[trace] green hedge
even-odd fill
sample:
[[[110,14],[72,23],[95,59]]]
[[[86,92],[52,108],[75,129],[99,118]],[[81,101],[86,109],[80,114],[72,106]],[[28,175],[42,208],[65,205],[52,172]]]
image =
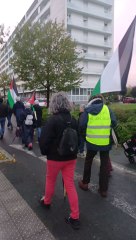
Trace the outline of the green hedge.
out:
[[[135,108],[133,111],[132,109],[128,110],[129,109],[125,110],[118,109],[116,110],[115,108],[114,112],[117,118],[117,122],[118,122],[117,126],[115,130],[118,136],[119,142],[121,144],[127,140],[135,133],[136,133],[136,112]]]
[[[117,120],[117,126],[115,129],[115,131],[117,134],[120,145],[121,144],[127,140],[135,133],[136,133],[136,107],[129,105],[130,106],[126,106],[123,104],[118,104],[115,108],[115,105],[109,107],[112,109],[116,116]],[[48,110],[47,108],[43,108],[43,124],[49,116]],[[71,112],[73,116],[77,119],[78,119],[79,113],[79,106],[78,106]]]

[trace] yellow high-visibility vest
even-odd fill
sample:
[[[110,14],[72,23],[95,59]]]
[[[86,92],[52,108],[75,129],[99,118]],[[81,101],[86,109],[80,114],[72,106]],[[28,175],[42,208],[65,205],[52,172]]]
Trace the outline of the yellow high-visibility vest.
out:
[[[96,115],[88,114],[88,120],[86,132],[86,138],[87,142],[89,142],[96,145],[100,146],[104,146],[109,145],[110,139],[111,122],[110,113],[108,107],[105,105],[103,105],[103,107],[99,114]]]

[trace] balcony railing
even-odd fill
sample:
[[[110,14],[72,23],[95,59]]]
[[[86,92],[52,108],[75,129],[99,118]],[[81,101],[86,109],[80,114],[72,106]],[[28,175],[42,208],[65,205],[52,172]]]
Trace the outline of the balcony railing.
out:
[[[103,19],[111,21],[112,19],[112,13],[104,13],[96,11],[86,8],[86,9],[81,6],[78,5],[77,7],[77,5],[72,3],[68,3],[67,5],[68,11],[74,11],[74,12],[83,14],[87,16],[92,16],[99,19]]]
[[[112,43],[110,42],[102,42],[92,41],[86,40],[80,39],[82,40],[78,39],[74,39],[77,44],[79,44],[77,43],[89,46],[93,46],[103,48],[107,48],[112,49]]]
[[[86,53],[82,53],[79,55],[79,59],[80,58],[87,60],[99,61],[106,62],[110,59],[110,55],[102,56],[98,55],[94,53],[95,54]]]
[[[83,30],[90,31],[98,33],[105,33],[111,35],[112,33],[112,29],[109,27],[101,27],[97,25],[91,26],[90,27],[89,23],[86,23],[86,25],[82,24],[78,25],[80,24],[75,24],[74,21],[73,21],[70,19],[68,19],[67,23],[68,27],[69,27],[73,28],[71,27],[77,28]]]
[[[84,70],[82,71],[82,75],[101,75],[103,71],[103,69],[101,70],[97,70],[89,71],[89,68],[88,70]]]
[[[95,3],[99,3],[97,4],[103,5],[103,4],[107,6],[112,6],[113,5],[113,1],[111,0],[90,0],[90,2]]]

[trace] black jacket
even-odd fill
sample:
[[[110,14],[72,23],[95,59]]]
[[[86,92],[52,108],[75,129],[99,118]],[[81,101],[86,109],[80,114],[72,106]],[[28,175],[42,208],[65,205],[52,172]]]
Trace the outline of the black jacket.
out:
[[[66,126],[65,122],[71,120],[71,124],[72,128],[76,130],[78,133],[78,125],[76,119],[72,117],[71,119],[71,116],[69,112],[65,112],[56,114],[50,116],[46,122],[44,127],[42,127],[42,129],[39,143],[41,152],[43,155],[47,155],[47,159],[50,160],[63,161],[72,160],[77,158],[77,155],[65,156],[65,157],[60,156],[57,150],[62,134]]]
[[[3,103],[0,102],[0,118],[4,118],[7,117],[8,113],[8,108],[7,104]]]
[[[38,128],[42,126],[42,108],[38,105],[34,105],[34,109],[36,113],[36,127]]]

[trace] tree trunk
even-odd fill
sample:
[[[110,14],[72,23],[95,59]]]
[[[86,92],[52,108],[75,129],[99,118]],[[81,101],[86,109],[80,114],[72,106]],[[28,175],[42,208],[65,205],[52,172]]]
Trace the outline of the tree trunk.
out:
[[[5,86],[3,89],[4,98],[5,100]]]
[[[50,87],[51,86],[47,85],[47,109],[49,107],[49,103],[50,91]]]

